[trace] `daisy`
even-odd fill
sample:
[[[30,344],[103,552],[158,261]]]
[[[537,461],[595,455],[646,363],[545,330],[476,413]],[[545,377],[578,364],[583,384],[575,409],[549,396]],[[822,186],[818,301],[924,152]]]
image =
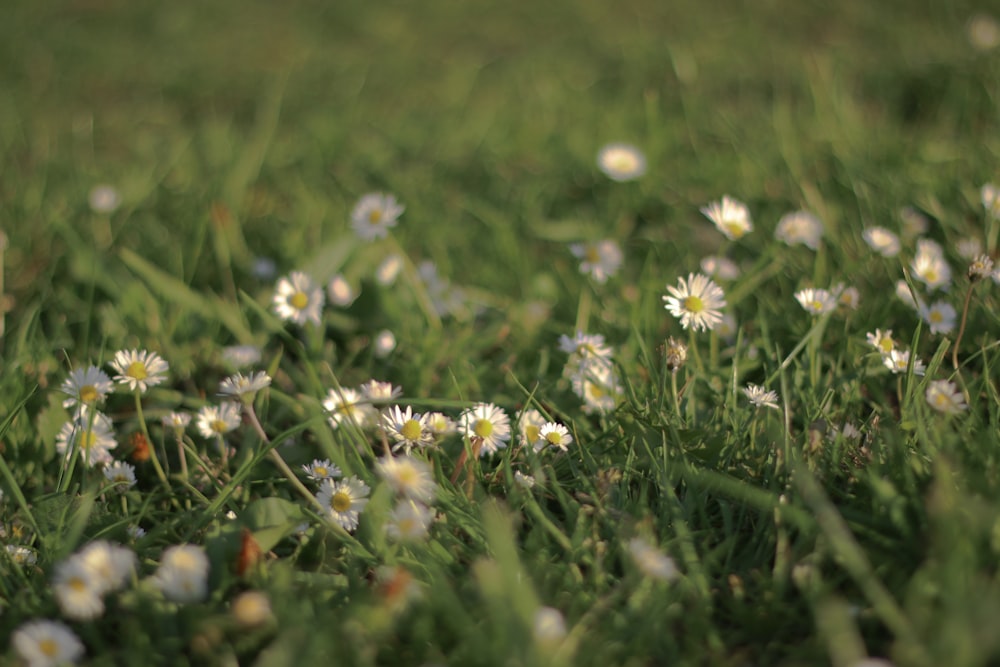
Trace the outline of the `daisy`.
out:
[[[841,283],[834,287],[831,291],[835,298],[838,305],[846,309],[853,310],[857,310],[859,305],[860,297],[859,290],[852,286],[846,287]]]
[[[372,406],[366,402],[364,397],[355,390],[344,388],[338,389],[334,388],[329,390],[327,397],[323,402],[323,407],[328,413],[330,425],[335,429],[341,426],[345,421],[353,424],[360,428],[366,426],[374,419],[376,412]]]
[[[63,615],[74,620],[91,620],[103,615],[105,607],[95,573],[79,558],[73,556],[56,566],[52,586],[58,604]]]
[[[726,257],[718,256],[707,256],[700,261],[700,267],[703,273],[712,278],[727,281],[731,281],[737,279],[740,275],[740,270],[736,263]]]
[[[942,248],[936,243],[926,239],[922,239],[917,242],[918,248],[915,256],[910,265],[914,276],[926,285],[930,290],[939,289],[947,291],[951,281],[951,269],[944,258]]]
[[[440,412],[432,412],[424,415],[426,426],[428,430],[436,439],[456,432],[458,427],[452,419]]]
[[[744,203],[725,195],[720,202],[712,202],[699,210],[709,218],[726,237],[731,240],[736,240],[753,230],[753,226],[748,208]]]
[[[923,308],[919,311],[922,319],[930,325],[930,332],[934,334],[948,334],[954,329],[956,322],[957,314],[955,308],[949,303],[942,301],[938,301],[928,306]]]
[[[883,364],[895,374],[906,373],[911,364],[911,355],[909,351],[904,351],[897,349],[893,349],[890,353],[883,355]],[[923,376],[926,370],[924,363],[918,357],[913,357],[912,366],[914,375]]]
[[[433,435],[427,426],[426,418],[418,413],[413,413],[411,407],[406,407],[405,411],[398,406],[393,406],[381,415],[381,423],[387,435],[394,440],[393,451],[404,449],[407,453],[414,447],[421,448],[433,445]]]
[[[321,506],[328,509],[328,517],[330,521],[338,524],[347,531],[352,531],[357,528],[359,521],[359,514],[367,505],[370,488],[357,478],[353,476],[340,481],[324,480],[316,497]]]
[[[74,369],[59,389],[69,397],[63,400],[63,407],[68,408],[75,406],[83,408],[91,408],[102,402],[107,394],[111,391],[112,383],[109,377],[96,366],[90,366],[85,369]]]
[[[382,359],[386,357],[396,348],[397,342],[393,332],[387,329],[383,329],[376,334],[372,343],[373,355],[377,358]]]
[[[104,468],[103,473],[105,477],[117,493],[124,493],[136,485],[136,481],[135,470],[134,466],[125,462],[117,461]]]
[[[622,251],[616,242],[607,239],[596,242],[588,243],[575,243],[570,246],[570,250],[575,257],[582,260],[580,267],[580,272],[585,275],[589,274],[598,284],[603,284],[618,271],[623,261]]]
[[[679,575],[673,560],[642,538],[637,537],[630,540],[628,544],[628,550],[639,570],[647,577],[664,581],[675,579]]]
[[[327,293],[330,303],[340,307],[348,307],[356,300],[357,294],[352,288],[345,277],[341,274],[336,274],[330,281],[327,286]]]
[[[91,208],[95,213],[106,214],[112,214],[121,204],[122,198],[117,189],[111,185],[101,184],[92,188],[88,197],[88,202]]]
[[[564,425],[554,422],[546,422],[540,429],[538,438],[534,445],[536,452],[547,446],[559,449],[563,451],[568,451],[568,445],[573,442],[573,437]]]
[[[903,303],[919,312],[924,306],[923,300],[911,290],[909,284],[904,280],[897,281],[895,289],[896,295]]]
[[[577,330],[572,339],[564,334],[559,337],[559,349],[570,355],[567,365],[565,375],[570,375],[595,369],[611,369],[612,349],[606,344],[603,336],[599,334],[587,334]]]
[[[797,211],[783,216],[779,221],[775,231],[775,238],[790,246],[798,244],[804,245],[812,250],[817,250],[824,231],[822,222],[814,215],[806,211]]]
[[[117,351],[111,365],[118,374],[113,379],[120,384],[128,385],[130,390],[144,393],[148,388],[159,384],[166,380],[168,365],[157,353],[144,350],[140,351],[134,349]]]
[[[396,226],[399,217],[404,211],[404,207],[396,201],[395,195],[381,193],[368,193],[361,197],[351,212],[352,227],[359,237],[366,241],[370,241],[386,237],[390,228]]]
[[[95,575],[95,584],[101,594],[122,589],[130,582],[135,571],[137,563],[136,554],[129,548],[112,543],[105,540],[98,540],[88,544],[73,557],[79,559]]]
[[[390,382],[383,382],[372,379],[360,385],[358,389],[368,402],[375,404],[387,402],[395,399],[401,396],[403,392],[402,387],[392,385]]]
[[[772,390],[768,391],[764,387],[753,384],[749,384],[742,390],[747,397],[752,405],[759,408],[764,407],[775,409],[780,409],[778,403],[779,398],[776,392]]]
[[[976,257],[971,262],[967,272],[970,281],[975,281],[993,276],[994,266],[994,261],[987,255],[983,254]]]
[[[300,325],[311,322],[318,327],[321,323],[322,309],[325,301],[323,290],[315,285],[309,276],[303,272],[293,271],[286,277],[282,278],[278,281],[273,299],[273,308],[280,319]]]
[[[982,254],[982,244],[978,238],[972,237],[967,237],[959,240],[956,244],[956,253],[965,260],[970,261]]]
[[[905,236],[914,237],[926,233],[929,227],[929,218],[917,209],[911,206],[906,206],[899,210],[899,215],[902,221],[902,231]]]
[[[129,538],[134,541],[140,539],[146,535],[146,531],[141,527],[137,525],[130,525],[126,527],[126,532]]]
[[[547,421],[544,417],[538,410],[529,408],[521,411],[517,416],[519,434],[518,438],[521,446],[529,446],[537,450],[541,427],[545,425]]]
[[[981,201],[988,215],[994,218],[1000,218],[1000,188],[990,182],[982,186],[980,191]]]
[[[162,418],[162,423],[165,429],[173,429],[177,434],[182,435],[184,431],[191,421],[191,415],[188,413],[176,412],[172,412]]]
[[[37,555],[35,551],[27,547],[13,544],[9,544],[4,547],[8,557],[16,564],[22,566],[34,566],[37,562]]]
[[[231,603],[230,612],[233,619],[240,628],[247,629],[259,628],[273,618],[270,600],[267,595],[259,591],[248,590],[236,596]]]
[[[478,403],[463,412],[460,417],[461,427],[465,436],[472,441],[478,442],[480,446],[480,457],[494,454],[498,449],[505,448],[510,438],[509,418],[503,410],[491,403]]]
[[[997,47],[1000,43],[1000,26],[994,18],[988,14],[979,13],[972,16],[967,23],[967,36],[970,43],[976,50],[983,52],[987,52]]]
[[[85,652],[84,645],[70,628],[58,621],[36,620],[21,624],[11,636],[11,644],[16,652],[28,667],[57,667],[63,665],[77,663]]]
[[[231,402],[225,402],[217,406],[205,406],[199,410],[197,417],[197,427],[201,435],[206,438],[220,437],[224,434],[236,429],[241,423],[240,408],[238,404]]]
[[[395,282],[403,267],[403,258],[398,254],[389,254],[379,265],[376,269],[375,274],[376,281],[383,286],[390,286]]]
[[[677,373],[686,362],[688,354],[688,346],[682,342],[670,337],[667,341],[665,347],[665,358],[666,364],[672,373]]]
[[[828,290],[808,288],[795,293],[795,298],[806,311],[815,316],[823,315],[830,312],[836,308],[837,300]]]
[[[609,369],[604,373],[600,375],[590,373],[586,374],[581,374],[571,378],[571,386],[573,390],[584,402],[583,411],[588,414],[599,413],[603,414],[611,411],[616,407],[618,398],[622,392],[622,388],[617,379],[617,375],[613,369]]]
[[[328,479],[338,478],[342,476],[341,470],[327,459],[321,460],[316,459],[310,464],[301,466],[303,471],[307,474],[308,477],[314,481],[321,482]]]
[[[551,607],[540,607],[536,612],[533,619],[532,634],[536,641],[542,644],[554,644],[559,642],[566,637],[567,631],[564,617],[560,611]]]
[[[419,503],[408,500],[402,500],[390,511],[385,527],[388,537],[396,541],[421,541],[427,538],[430,525],[434,518],[434,511]]]
[[[600,149],[597,158],[597,165],[601,172],[611,179],[618,182],[634,181],[646,173],[646,160],[642,152],[636,147],[627,143],[616,142],[606,145]]]
[[[524,474],[519,470],[514,472],[514,482],[525,489],[530,489],[534,487],[536,483],[536,479],[533,476]]]
[[[262,356],[261,349],[254,345],[235,345],[223,347],[221,351],[221,357],[223,362],[232,367],[239,368],[243,368],[255,365],[261,360]]]
[[[112,461],[110,450],[115,449],[118,443],[115,438],[111,420],[105,415],[96,412],[89,415],[82,415],[67,422],[62,428],[57,436],[56,445],[57,451],[64,456],[70,456],[72,448],[79,447],[81,459],[90,467],[107,464]]]
[[[195,545],[185,544],[168,547],[162,554],[160,564],[154,576],[154,582],[168,600],[181,603],[201,601],[207,594],[210,564],[203,548]]]
[[[379,476],[388,483],[395,493],[408,499],[428,504],[433,501],[436,487],[429,464],[418,459],[408,456],[401,456],[397,457],[385,456],[378,460],[376,464],[376,471]]]
[[[881,331],[880,329],[876,329],[875,333],[866,333],[867,342],[878,350],[881,355],[887,355],[895,349],[895,342],[891,336],[892,330]]]
[[[220,384],[219,395],[236,397],[246,403],[252,403],[257,393],[271,384],[272,379],[266,372],[257,371],[245,376],[241,373],[236,373],[226,378]]]
[[[862,235],[866,243],[876,252],[884,257],[889,258],[895,257],[900,252],[901,248],[900,241],[897,235],[885,228],[876,226],[865,229]]]
[[[935,410],[947,414],[956,414],[966,410],[968,406],[962,393],[955,384],[946,380],[938,380],[930,382],[926,391],[926,399],[929,405]]]
[[[683,329],[691,328],[696,331],[713,329],[722,319],[721,309],[727,305],[721,288],[707,277],[701,274],[689,274],[687,281],[683,278],[678,278],[678,287],[666,286],[671,296],[662,296],[665,307],[671,314],[680,319]]]

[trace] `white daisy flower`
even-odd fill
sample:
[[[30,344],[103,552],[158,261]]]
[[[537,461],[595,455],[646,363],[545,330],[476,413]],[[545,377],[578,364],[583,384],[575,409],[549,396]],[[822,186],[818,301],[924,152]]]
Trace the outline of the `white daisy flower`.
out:
[[[982,254],[982,243],[978,238],[972,237],[968,237],[959,240],[956,244],[956,253],[965,260],[970,261]]]
[[[428,430],[434,437],[439,438],[457,432],[457,425],[452,419],[440,412],[432,412],[424,415],[426,426]]]
[[[903,303],[919,312],[925,305],[919,294],[915,294],[910,288],[909,284],[904,280],[900,280],[896,282],[895,291],[896,295]]]
[[[9,544],[4,547],[8,557],[16,564],[22,566],[34,566],[37,562],[37,553],[30,548],[19,545]]]
[[[187,544],[168,547],[162,554],[160,564],[154,576],[154,582],[168,600],[181,603],[197,602],[205,598],[208,592],[208,579],[210,568],[209,560],[203,547]]]
[[[387,329],[383,329],[376,334],[373,340],[372,346],[373,354],[376,358],[382,359],[387,357],[396,348],[397,342],[393,332]]]
[[[575,243],[570,246],[570,250],[575,257],[582,260],[579,271],[583,274],[590,275],[597,284],[605,284],[610,277],[616,274],[623,261],[623,254],[618,244],[612,240],[605,239],[600,241],[587,243]]]
[[[806,311],[812,315],[817,316],[831,312],[837,307],[837,300],[828,290],[808,288],[795,293],[795,298]]]
[[[688,279],[678,278],[678,287],[666,286],[670,296],[663,295],[664,306],[674,316],[680,319],[683,329],[691,328],[696,331],[713,329],[722,319],[721,309],[727,306],[723,290],[706,276],[701,274],[689,274]]]
[[[353,289],[345,277],[341,274],[336,274],[330,281],[327,286],[327,293],[330,303],[343,308],[349,307],[356,299],[358,295]]]
[[[409,405],[404,411],[398,406],[393,406],[381,415],[381,424],[388,437],[394,440],[393,451],[404,449],[407,453],[414,447],[421,448],[433,445],[433,434],[427,426],[426,418],[418,413],[413,413]]]
[[[1000,45],[1000,26],[994,18],[988,14],[979,13],[972,16],[967,23],[967,35],[970,45],[979,52],[988,52]]]
[[[433,511],[420,503],[409,500],[402,500],[390,511],[385,527],[388,537],[395,541],[402,541],[412,542],[425,540],[429,534],[429,529],[435,515]]]
[[[987,255],[983,254],[973,258],[967,271],[967,275],[971,281],[975,281],[991,277],[994,273],[994,261]]]
[[[398,254],[393,253],[387,256],[379,265],[376,269],[375,274],[376,281],[383,286],[389,286],[393,284],[398,277],[403,267],[403,258]]]
[[[352,227],[361,239],[368,241],[386,237],[390,228],[396,226],[399,217],[404,211],[404,207],[396,201],[395,195],[382,193],[368,193],[361,197],[351,212]]]
[[[994,218],[1000,218],[1000,188],[991,183],[987,183],[982,186],[980,191],[981,197],[981,201],[988,215]]]
[[[92,408],[101,403],[112,388],[112,383],[109,377],[96,366],[90,366],[85,369],[76,369],[72,371],[67,379],[62,383],[60,390],[69,396],[63,402],[63,407],[69,408],[75,406],[80,406],[84,408]]]
[[[334,388],[329,390],[327,397],[323,402],[323,407],[327,411],[330,424],[335,430],[346,422],[355,424],[358,428],[363,428],[373,421],[377,413],[369,403],[366,398],[354,390],[346,388]]]
[[[892,337],[892,330],[881,331],[880,329],[876,329],[875,333],[866,333],[868,343],[878,350],[881,355],[887,355],[894,349],[896,344]]]
[[[418,459],[408,456],[386,456],[379,459],[376,465],[376,472],[393,490],[397,495],[426,504],[433,502],[436,487],[429,464]]]
[[[942,301],[938,301],[920,309],[920,316],[929,326],[931,334],[949,334],[955,327],[957,316],[955,308],[949,303]]]
[[[929,383],[926,392],[926,399],[929,405],[935,410],[947,414],[956,414],[968,409],[964,396],[955,384],[946,380],[936,380]]]
[[[503,410],[491,403],[478,403],[463,412],[460,417],[460,422],[464,435],[471,440],[480,442],[480,457],[494,454],[498,449],[505,448],[510,438],[510,431],[509,418]]]
[[[261,627],[273,618],[270,599],[264,592],[248,590],[237,595],[231,603],[230,612],[232,618],[241,629],[252,629]]]
[[[597,158],[597,165],[601,172],[611,179],[618,182],[634,181],[646,173],[646,158],[636,146],[626,143],[617,142],[606,145],[600,149]]]
[[[764,407],[775,409],[780,409],[778,402],[779,398],[777,392],[772,390],[767,390],[761,386],[753,384],[749,384],[742,390],[747,397],[752,405],[759,408]]]
[[[121,204],[122,200],[120,193],[115,187],[107,184],[101,184],[92,188],[88,197],[88,202],[91,209],[95,212],[101,214],[110,214],[117,210]]]
[[[261,349],[254,345],[235,345],[223,347],[221,351],[221,360],[230,367],[243,368],[255,365],[260,362],[262,355]]]
[[[899,254],[901,247],[900,241],[897,235],[883,227],[876,226],[865,229],[863,233],[863,237],[866,243],[876,252],[886,258],[892,258]]]
[[[247,403],[252,403],[257,393],[261,390],[271,385],[272,379],[266,372],[256,371],[248,374],[236,373],[223,380],[220,384],[219,395],[233,397]]]
[[[129,548],[103,540],[98,540],[88,544],[74,556],[87,566],[95,576],[95,583],[101,594],[121,590],[130,582],[137,565],[137,558],[135,553]]]
[[[630,540],[628,544],[628,550],[639,570],[647,577],[664,581],[674,580],[679,574],[673,560],[642,538],[637,537]]]
[[[310,464],[301,466],[303,471],[307,474],[308,477],[314,481],[321,482],[325,480],[341,477],[342,473],[338,466],[334,465],[327,459],[320,460],[316,459]]]
[[[883,364],[895,374],[906,373],[911,364],[911,352],[897,349],[893,349],[890,353],[883,355]],[[924,376],[926,369],[925,365],[919,358],[914,356],[912,359],[913,373],[918,376]]]
[[[737,240],[753,230],[753,225],[748,207],[740,201],[725,195],[720,202],[712,202],[699,210],[715,224],[720,231],[730,240]]]
[[[189,424],[191,420],[191,416],[189,413],[177,412],[172,412],[162,418],[162,424],[165,429],[172,429],[179,434],[183,434],[186,428]]]
[[[403,392],[402,387],[392,385],[390,382],[383,382],[372,379],[359,386],[359,391],[369,403],[376,404],[384,403],[395,399],[401,396]]]
[[[571,386],[575,394],[584,401],[583,411],[588,414],[598,413],[603,415],[615,409],[623,390],[617,379],[617,375],[613,368],[608,368],[603,374],[591,373],[581,373],[571,378]]]
[[[860,300],[860,295],[859,290],[853,286],[846,287],[841,283],[830,289],[839,306],[851,310],[857,310]]]
[[[900,209],[899,214],[902,224],[902,231],[904,236],[913,237],[923,234],[928,230],[930,221],[921,211],[911,206],[906,206]]]
[[[23,624],[16,629],[11,637],[11,644],[22,661],[29,667],[59,667],[76,663],[85,655],[85,647],[72,630],[61,622],[46,620],[35,620]]]
[[[915,256],[910,265],[914,276],[926,285],[930,290],[941,289],[945,291],[949,288],[951,280],[951,269],[944,257],[941,247],[935,242],[926,239],[922,239],[917,242],[918,248]]]
[[[144,350],[140,351],[134,350],[122,350],[117,352],[111,364],[118,374],[113,378],[118,383],[128,385],[130,390],[143,393],[150,387],[160,384],[167,379],[168,364],[157,353]]]
[[[824,231],[823,225],[819,218],[806,211],[796,211],[785,215],[780,219],[775,231],[775,238],[790,246],[798,244],[804,245],[812,250],[817,250]]]
[[[529,446],[537,451],[538,447],[538,443],[541,427],[545,425],[547,421],[543,415],[538,410],[529,408],[520,412],[517,417],[519,435],[518,440],[522,446]]]
[[[548,447],[556,448],[562,451],[568,451],[568,445],[573,442],[573,437],[564,425],[554,422],[546,422],[540,429],[538,438],[534,445],[535,451],[539,451],[543,448]]]
[[[325,301],[323,290],[314,284],[311,278],[305,273],[298,271],[293,271],[286,277],[279,279],[273,299],[273,306],[276,314],[283,320],[300,325],[311,322],[318,327],[321,323],[322,311]]]
[[[90,620],[102,616],[105,608],[100,587],[95,574],[84,562],[74,555],[56,566],[52,583],[53,591],[62,613],[65,617],[75,620]]]
[[[136,485],[135,467],[130,464],[120,461],[116,461],[103,469],[103,474],[116,492],[120,493],[124,493]]]
[[[566,638],[567,630],[564,617],[560,611],[551,607],[540,607],[536,612],[533,620],[532,633],[535,640],[544,645],[554,645]]]
[[[533,476],[524,474],[518,470],[514,472],[514,482],[525,489],[530,489],[534,487],[536,483],[536,479]]]
[[[82,415],[67,422],[62,428],[57,436],[56,449],[60,454],[69,457],[73,448],[80,447],[80,459],[87,465],[91,467],[107,464],[113,461],[110,450],[117,448],[117,443],[115,437],[111,420],[105,415],[95,412],[88,415]]]
[[[242,422],[239,403],[225,402],[217,406],[203,406],[197,414],[197,427],[202,437],[207,438],[220,437],[240,426]]]
[[[726,257],[718,256],[707,256],[700,261],[700,267],[703,273],[712,278],[724,281],[732,281],[736,279],[740,276],[741,272],[736,263]]]
[[[126,532],[129,538],[134,541],[140,539],[146,535],[146,531],[141,527],[137,525],[130,525],[126,527]]]
[[[368,503],[370,488],[356,477],[352,477],[337,481],[329,479],[324,480],[316,497],[321,506],[328,509],[328,519],[349,531],[355,530],[358,526],[360,513]]]
[[[599,334],[587,334],[577,330],[573,338],[560,334],[559,343],[559,349],[570,356],[563,374],[568,377],[581,373],[593,372],[602,373],[606,372],[612,368],[611,358],[613,353],[611,348],[606,344],[603,336]]]

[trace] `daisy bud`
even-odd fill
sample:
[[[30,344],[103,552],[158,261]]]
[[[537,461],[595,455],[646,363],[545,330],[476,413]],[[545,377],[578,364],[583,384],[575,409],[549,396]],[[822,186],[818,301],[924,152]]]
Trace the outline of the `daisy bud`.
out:
[[[686,362],[688,350],[687,345],[671,337],[667,340],[665,351],[667,367],[675,374]]]

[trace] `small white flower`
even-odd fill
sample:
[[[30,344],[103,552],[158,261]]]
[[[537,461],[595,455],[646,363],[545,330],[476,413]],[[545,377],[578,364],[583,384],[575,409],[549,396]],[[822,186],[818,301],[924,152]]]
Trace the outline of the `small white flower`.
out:
[[[780,409],[778,403],[779,398],[775,390],[770,391],[761,386],[753,384],[749,384],[742,390],[747,397],[752,405],[756,407],[765,407],[775,409]]]
[[[550,447],[558,449],[562,451],[568,451],[568,445],[573,442],[573,437],[564,425],[554,422],[546,422],[540,429],[538,437],[534,445],[536,451],[546,447]]]
[[[396,494],[424,504],[433,503],[436,487],[429,464],[425,462],[410,456],[384,456],[376,464],[376,472],[382,479],[386,481]]]
[[[534,487],[536,483],[534,476],[523,474],[519,470],[514,472],[514,482],[525,489],[530,489]]]
[[[699,274],[689,274],[688,279],[678,278],[678,287],[667,286],[668,295],[662,297],[666,308],[674,317],[679,318],[684,329],[703,330],[712,330],[722,319],[721,310],[727,305],[722,289],[705,275]]]
[[[118,383],[128,385],[130,390],[144,393],[149,387],[158,385],[165,380],[168,369],[168,364],[157,353],[144,350],[123,350],[116,353],[111,365],[118,374],[113,378]]]
[[[383,329],[376,334],[372,344],[373,354],[376,358],[384,358],[390,355],[396,347],[397,342],[393,332],[387,329]]]
[[[739,268],[736,263],[726,257],[718,256],[707,256],[700,261],[700,267],[703,273],[712,278],[724,281],[732,281],[737,279],[741,273]]]
[[[130,464],[125,462],[117,461],[104,468],[103,473],[105,477],[112,486],[114,490],[120,493],[124,493],[136,485],[135,467]]]
[[[4,547],[8,557],[16,564],[22,566],[34,566],[37,562],[37,553],[31,548],[13,544],[9,544]]]
[[[903,303],[919,312],[925,305],[919,294],[911,290],[909,284],[904,280],[900,280],[896,282],[895,291],[896,295]]]
[[[926,215],[917,209],[911,206],[905,206],[899,210],[899,215],[902,222],[902,231],[904,236],[913,237],[925,234],[929,227],[929,221]]]
[[[111,420],[104,414],[95,412],[83,415],[71,420],[64,425],[57,436],[56,447],[58,452],[67,457],[71,455],[73,448],[80,448],[80,459],[87,465],[91,467],[107,464],[112,461],[110,450],[115,449],[117,445]]]
[[[195,545],[184,544],[170,547],[163,552],[160,564],[154,576],[155,583],[167,599],[175,602],[184,603],[201,601],[207,594],[210,564],[203,548]]]
[[[270,386],[272,379],[266,372],[256,371],[246,375],[236,373],[226,378],[220,383],[219,394],[223,396],[234,397],[251,404],[259,391]]]
[[[261,360],[262,356],[261,349],[253,345],[235,345],[223,347],[221,351],[221,359],[229,366],[237,368],[243,368],[255,365]]]
[[[712,202],[699,210],[712,221],[723,234],[730,240],[737,240],[753,230],[753,226],[748,207],[742,202],[725,195],[720,202]]]
[[[583,274],[590,275],[599,284],[603,284],[618,271],[623,261],[623,254],[619,246],[615,241],[606,239],[597,242],[587,243],[575,243],[570,246],[570,250],[575,257],[582,260],[579,271]]]
[[[828,290],[808,288],[795,293],[795,298],[806,311],[812,315],[817,316],[831,312],[836,308],[837,300]]]
[[[536,611],[533,622],[532,632],[536,641],[544,645],[549,645],[557,643],[563,640],[567,633],[564,617],[560,611],[551,607],[541,607]]]
[[[547,420],[538,410],[529,408],[520,412],[517,417],[519,434],[518,439],[522,446],[527,446],[532,447],[536,451],[545,445],[539,442],[541,427],[545,425]]]
[[[403,260],[401,256],[397,254],[389,254],[379,265],[376,269],[375,276],[377,282],[383,286],[389,286],[393,284],[399,275],[403,267]]]
[[[352,477],[337,481],[329,479],[323,481],[319,492],[316,497],[321,506],[328,510],[328,519],[348,531],[354,531],[358,526],[360,512],[367,506],[370,488],[359,479]]]
[[[983,254],[976,257],[972,260],[968,269],[967,274],[970,280],[975,281],[988,278],[994,275],[994,261],[987,255]]]
[[[1000,26],[994,18],[988,14],[979,13],[971,17],[967,25],[967,34],[970,45],[979,52],[988,52],[1000,45]]]
[[[236,429],[242,422],[239,405],[232,402],[225,402],[217,406],[205,406],[199,410],[197,417],[197,427],[202,437],[207,438],[220,437],[224,434]]]
[[[606,145],[600,149],[597,158],[598,168],[609,178],[618,182],[625,182],[637,179],[646,173],[646,160],[643,154],[637,147],[626,143],[617,142]]]
[[[429,432],[437,438],[457,432],[457,426],[452,419],[440,412],[432,412],[425,414],[426,426]]]
[[[178,434],[182,434],[191,421],[191,416],[189,413],[177,412],[172,412],[162,418],[162,423],[165,429],[172,429]]]
[[[388,537],[393,540],[410,542],[421,541],[427,538],[430,526],[435,515],[432,510],[418,502],[403,499],[390,511],[385,527]]]
[[[959,256],[968,261],[970,261],[982,254],[982,243],[978,238],[972,237],[968,237],[959,240],[956,244],[956,251]]]
[[[101,370],[95,366],[90,366],[84,369],[79,368],[72,371],[67,379],[62,383],[60,390],[69,396],[63,402],[63,407],[69,408],[75,406],[88,409],[94,407],[103,401],[106,395],[111,391],[112,385],[111,379]]]
[[[895,374],[906,373],[911,364],[911,356],[910,352],[897,349],[893,349],[890,353],[883,355],[883,364]],[[926,370],[924,363],[918,358],[914,356],[912,360],[913,371],[914,375],[923,376]]]
[[[74,557],[86,565],[95,576],[95,583],[101,594],[123,589],[131,580],[137,566],[137,557],[132,549],[103,540],[98,540],[88,544],[77,553]]]
[[[949,303],[941,301],[937,301],[928,306],[921,308],[919,312],[923,320],[930,325],[930,332],[934,334],[949,334],[954,328],[956,323],[957,315],[955,308]]]
[[[320,460],[316,459],[310,464],[306,465],[302,465],[302,469],[312,481],[322,482],[323,480],[337,478],[342,475],[341,470],[327,459]]]
[[[110,214],[117,210],[121,204],[122,200],[121,196],[117,189],[113,186],[104,184],[93,187],[89,193],[88,202],[92,210],[97,213],[104,214]]]
[[[407,453],[413,448],[423,448],[433,445],[433,434],[428,427],[426,418],[418,413],[413,413],[409,405],[404,411],[398,406],[393,406],[381,415],[381,424],[388,437],[394,441],[393,450],[404,449]]]
[[[926,392],[926,399],[929,405],[935,410],[947,414],[956,414],[966,410],[967,406],[964,396],[954,383],[944,380],[936,380],[929,383]]]
[[[56,566],[52,585],[55,596],[63,615],[74,620],[90,620],[102,616],[105,608],[100,587],[95,574],[81,559],[72,556]]]
[[[838,305],[849,310],[857,310],[860,300],[860,294],[858,289],[853,286],[846,287],[841,283],[834,287],[831,291],[836,300]]]
[[[640,571],[647,577],[664,581],[674,580],[679,574],[673,560],[641,538],[637,537],[630,540],[628,544],[628,550]]]
[[[146,531],[141,527],[137,525],[130,525],[126,527],[126,532],[130,539],[134,541],[140,539],[146,535]]]
[[[322,311],[325,300],[323,290],[316,286],[308,275],[299,271],[293,271],[287,277],[283,277],[278,281],[273,299],[273,308],[280,319],[300,325],[311,322],[318,327],[321,323]]]
[[[585,373],[580,373],[570,378],[572,391],[584,401],[583,411],[588,414],[598,413],[604,414],[614,410],[623,390],[618,381],[617,374],[613,368],[609,367],[602,372],[594,372],[602,369],[594,369]]]
[[[881,355],[888,355],[895,347],[895,342],[892,337],[892,330],[881,331],[880,329],[876,329],[875,333],[866,333],[868,343],[878,350]]]
[[[775,238],[790,246],[801,244],[813,250],[817,250],[824,231],[822,222],[814,215],[806,211],[798,211],[784,215],[780,220],[775,231]]]
[[[950,286],[952,272],[950,267],[944,258],[942,248],[936,243],[925,238],[917,241],[918,248],[915,256],[910,265],[915,278],[924,283],[930,290],[941,289],[946,291]]]
[[[990,182],[982,186],[980,191],[981,197],[981,201],[986,211],[987,215],[994,218],[1000,218],[1000,188]]]
[[[382,193],[368,193],[361,197],[351,212],[352,228],[362,240],[370,241],[388,236],[389,229],[396,226],[400,215],[404,212],[404,206],[398,203],[394,195]]]
[[[491,403],[479,403],[464,411],[460,417],[460,422],[464,435],[472,441],[477,441],[480,445],[480,457],[494,454],[498,449],[505,448],[510,438],[509,418],[503,410]]]
[[[61,622],[46,620],[35,620],[23,624],[16,629],[11,637],[11,644],[20,658],[29,667],[57,667],[76,663],[85,655],[85,647],[72,630]]]
[[[364,397],[356,391],[348,388],[335,388],[330,390],[323,402],[323,407],[328,412],[330,425],[336,429],[346,422],[354,424],[358,427],[366,427],[375,417],[376,413],[374,409]]]
[[[340,307],[348,307],[357,299],[357,294],[342,274],[336,274],[330,281],[327,286],[327,293],[330,303]]]
[[[865,229],[863,233],[863,237],[866,243],[875,251],[884,257],[891,258],[899,254],[901,248],[900,241],[897,235],[885,228],[876,226]]]

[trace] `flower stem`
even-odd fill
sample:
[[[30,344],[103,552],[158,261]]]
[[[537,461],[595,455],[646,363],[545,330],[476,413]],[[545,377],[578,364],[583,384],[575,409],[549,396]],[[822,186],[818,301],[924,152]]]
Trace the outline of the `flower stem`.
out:
[[[168,494],[172,494],[172,489],[159,460],[155,445],[150,437],[142,408],[141,394],[138,389],[134,392],[137,415],[141,431],[145,438],[150,452],[150,457],[157,475]]]
[[[325,508],[298,478],[273,446],[256,415],[252,403],[244,402],[245,411],[254,429],[269,449],[267,453],[269,457],[300,495],[318,510],[321,515],[325,512]]]
[[[971,281],[965,297],[963,307],[962,316],[958,333],[953,347],[952,358],[953,366],[956,371],[959,368],[958,355],[959,348],[965,329],[967,321],[967,317],[971,301],[972,294],[975,284]]]

